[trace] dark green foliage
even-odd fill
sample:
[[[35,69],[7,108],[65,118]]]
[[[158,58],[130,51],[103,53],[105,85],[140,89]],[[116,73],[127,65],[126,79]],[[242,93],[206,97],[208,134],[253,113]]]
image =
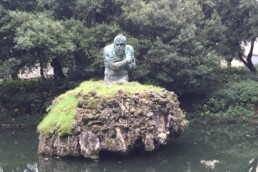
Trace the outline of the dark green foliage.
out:
[[[205,119],[214,120],[218,120],[241,121],[247,121],[254,117],[255,113],[255,107],[258,101],[258,82],[251,80],[243,80],[239,82],[230,82],[223,88],[216,91],[209,95],[207,99],[202,103],[204,104],[198,106],[199,114],[197,114]]]
[[[21,60],[14,58],[10,58],[6,60],[5,60],[0,67],[0,78],[4,79],[2,80],[7,80],[11,78],[11,76],[16,75],[17,75],[17,71],[18,71],[21,69],[16,67],[19,66],[21,64]]]
[[[214,4],[214,9],[221,18],[221,23],[224,27],[223,31],[224,39],[222,39],[218,42],[217,47],[219,47],[218,52],[227,58],[237,58],[241,60],[251,72],[256,72],[256,70],[253,66],[252,60],[252,51],[251,47],[247,55],[244,54],[244,49],[243,44],[249,43],[253,43],[257,37],[258,15],[257,6],[258,8],[258,1],[254,0],[244,0],[246,1],[238,0],[216,0]]]
[[[148,83],[157,84],[181,94],[185,92],[199,92],[207,89],[211,89],[212,86],[221,84],[217,75],[218,71],[220,68],[219,64],[220,58],[214,52],[209,49],[211,43],[204,38],[210,32],[214,31],[213,27],[219,23],[219,18],[215,16],[210,18],[205,19],[202,13],[200,4],[196,1],[174,1],[163,0],[159,1],[128,1],[128,6],[124,6],[125,24],[127,31],[136,38],[143,38],[138,40],[135,47],[141,46],[138,49],[139,55],[136,57],[138,66],[136,70],[133,74],[133,79],[137,80],[144,83]]]
[[[34,14],[26,12],[15,11],[9,11],[6,15],[7,20],[0,29],[0,32],[6,40],[7,44],[3,43],[4,46],[3,51],[2,59],[5,60],[10,58],[14,58],[21,61],[15,67],[16,71],[16,77],[19,70],[23,68],[31,68],[35,66],[35,64],[39,63],[41,67],[41,75],[44,79],[43,70],[52,59],[58,57],[65,61],[70,54],[74,51],[75,47],[72,41],[73,33],[66,29],[61,21],[54,20],[52,16],[48,14],[44,13],[38,13]],[[6,51],[9,52],[11,53],[6,53]]]
[[[220,78],[218,78],[218,71],[220,70],[219,57],[213,54],[205,54],[202,56],[180,56],[174,52],[172,47],[163,43],[159,40],[155,41],[152,47],[148,52],[148,59],[145,60],[148,62],[139,63],[138,67],[134,73],[135,79],[145,83],[157,84],[166,88],[174,91],[180,94],[187,92],[198,92],[211,89],[216,85],[213,84],[220,85]]]
[[[37,13],[36,15],[28,13],[18,12],[11,12],[11,16],[13,20],[18,19],[27,19],[23,22],[16,28],[15,33],[16,36],[14,40],[16,44],[15,48],[19,50],[28,52],[30,52],[26,54],[31,56],[32,63],[34,64],[38,62],[41,63],[45,63],[49,62],[51,58],[68,55],[74,51],[74,45],[71,41],[71,33],[66,31],[66,30],[60,21],[56,21],[46,14],[42,13]]]
[[[9,122],[15,119],[26,116],[36,119],[42,118],[43,114],[46,112],[46,108],[50,105],[54,97],[76,86],[76,84],[72,82],[57,82],[51,81],[33,80],[29,81],[23,80],[14,80],[12,81],[5,81],[0,84],[0,107],[2,112],[0,116],[0,122]]]
[[[1,36],[0,43],[0,64],[6,60],[10,59],[9,58],[13,59],[14,57],[18,57],[18,55],[14,48],[14,32],[15,28],[18,24],[19,23],[12,22],[9,14],[7,10],[0,5],[0,38]],[[17,66],[19,66],[18,64]]]
[[[179,94],[181,102],[190,106],[195,99],[203,98],[211,91],[231,81],[239,81],[244,77],[258,81],[257,76],[247,74],[245,69],[236,70],[232,68],[228,70],[221,69],[219,62],[223,58],[229,61],[238,57],[243,57],[243,44],[253,41],[257,37],[258,15],[257,9],[258,1],[254,0],[183,0],[174,1],[168,0],[73,0],[16,0],[0,1],[0,78],[6,80],[10,78],[16,78],[20,70],[30,69],[40,62],[41,66],[41,74],[44,78],[44,68],[54,59],[58,59],[62,67],[67,69],[66,78],[75,81],[94,79],[102,79],[104,75],[103,52],[104,46],[112,42],[114,37],[120,32],[128,38],[128,43],[134,47],[137,67],[130,75],[130,79],[145,83],[160,85]],[[29,97],[24,93],[23,97]],[[37,99],[38,95],[33,97]]]
[[[72,41],[76,47],[73,53],[73,59],[75,63],[73,68],[70,67],[68,73],[68,78],[75,80],[88,80],[93,78],[98,79],[103,78],[104,74],[103,53],[103,47],[107,44],[112,42],[114,38],[121,30],[118,25],[114,24],[106,25],[108,24],[98,24],[94,27],[90,28],[85,28],[80,21],[73,20],[69,20],[64,23],[66,28],[71,31],[73,36]]]
[[[225,2],[225,8],[222,1],[213,2],[210,0],[201,1],[195,0],[190,0],[174,2],[167,0],[156,1],[152,0],[148,1],[138,0],[126,1],[116,0],[106,1],[100,0],[96,1],[90,0],[83,1],[79,0],[72,1],[50,0],[36,0],[39,8],[35,8],[34,13],[8,11],[13,9],[5,5],[8,16],[13,20],[5,20],[1,29],[4,34],[10,41],[4,52],[17,52],[8,57],[3,57],[3,61],[6,58],[19,58],[21,62],[16,68],[19,69],[24,66],[32,66],[38,62],[42,63],[42,69],[53,58],[58,57],[62,66],[69,68],[68,77],[79,80],[103,77],[103,62],[102,53],[103,47],[111,42],[116,34],[123,33],[128,37],[129,43],[135,47],[135,54],[138,66],[137,70],[132,73],[132,79],[147,83],[154,83],[164,86],[177,92],[189,92],[193,90],[202,90],[217,82],[217,73],[219,59],[217,53],[228,47],[233,50],[235,50],[225,44],[230,23],[227,24],[227,15],[228,5],[232,2]],[[249,4],[245,3],[240,6],[236,2],[233,6],[232,12],[242,7],[244,11],[250,8],[251,0]],[[152,71],[162,71],[157,75]],[[254,17],[256,12],[250,12]],[[32,0],[26,3],[35,3]],[[230,45],[235,43],[229,41]],[[226,57],[229,57],[229,51]],[[254,29],[250,32],[254,33]]]
[[[33,10],[37,9],[37,0],[2,0],[0,3],[4,8],[12,10],[31,11],[35,11]]]
[[[118,17],[122,12],[121,6],[124,2],[120,0],[107,0],[109,1],[103,0],[72,0],[74,1],[68,0],[36,0],[38,1],[38,5],[44,10],[48,10],[52,12],[55,18],[60,19],[69,19],[74,18],[74,19],[82,21],[87,27],[94,27],[96,24],[101,23],[107,23],[114,22]]]

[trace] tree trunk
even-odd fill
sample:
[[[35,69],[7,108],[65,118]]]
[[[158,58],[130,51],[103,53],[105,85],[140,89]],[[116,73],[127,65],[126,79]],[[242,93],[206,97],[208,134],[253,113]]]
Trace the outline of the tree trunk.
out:
[[[18,73],[19,72],[15,71],[11,73],[11,78],[15,80],[16,79],[18,79]]]
[[[58,58],[53,58],[51,64],[51,65],[53,68],[54,75],[54,79],[60,79],[65,78],[65,76],[63,72],[61,64]]]
[[[245,61],[243,53],[238,53],[239,58],[244,64],[252,73],[256,73],[257,71],[255,67],[252,62],[253,49],[254,47],[255,39],[252,39],[251,44],[250,50],[246,59]]]
[[[226,58],[227,67],[231,67],[232,66],[231,61],[232,63],[233,58],[228,58],[227,60]]]
[[[44,71],[43,62],[41,61],[39,62],[40,66],[40,73],[42,80],[45,80]]]

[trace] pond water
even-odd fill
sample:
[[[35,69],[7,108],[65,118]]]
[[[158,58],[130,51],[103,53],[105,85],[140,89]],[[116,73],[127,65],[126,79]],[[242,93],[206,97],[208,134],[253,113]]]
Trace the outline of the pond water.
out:
[[[16,129],[0,130],[0,172],[16,172],[20,171],[25,172],[87,172],[171,172],[242,172],[246,171],[255,172],[258,164],[258,126],[240,125],[227,125],[223,126],[207,126],[189,127],[185,133],[178,138],[171,140],[169,144],[158,151],[153,153],[145,153],[140,151],[134,152],[129,156],[125,157],[110,155],[102,155],[100,162],[94,162],[80,158],[69,158],[61,159],[41,157],[37,155],[38,136],[35,128],[25,129]]]

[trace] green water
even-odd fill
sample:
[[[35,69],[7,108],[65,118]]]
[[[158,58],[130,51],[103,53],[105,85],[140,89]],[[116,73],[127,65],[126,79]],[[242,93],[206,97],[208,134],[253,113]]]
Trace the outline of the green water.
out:
[[[245,125],[239,126],[233,125],[225,126],[206,126],[190,127],[183,135],[176,139],[170,141],[168,145],[153,153],[145,153],[141,151],[133,152],[129,157],[123,157],[103,154],[100,161],[96,163],[82,158],[70,158],[60,159],[40,157],[37,154],[37,146],[38,142],[36,129],[16,129],[0,130],[0,172],[16,172],[20,171],[25,172],[103,172],[189,172],[244,172],[250,170],[255,171],[258,164],[258,127]],[[211,160],[217,163],[212,167],[204,164]],[[250,163],[251,159],[254,162]]]

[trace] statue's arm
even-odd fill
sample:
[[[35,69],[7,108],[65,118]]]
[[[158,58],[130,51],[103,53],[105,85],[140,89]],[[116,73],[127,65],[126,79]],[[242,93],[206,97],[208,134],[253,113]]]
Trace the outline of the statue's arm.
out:
[[[132,46],[128,45],[126,47],[125,54],[126,58],[120,61],[114,61],[110,54],[113,51],[109,48],[111,47],[105,47],[104,50],[104,59],[105,67],[109,68],[113,70],[117,70],[123,67],[128,66],[130,68],[134,68],[135,66],[134,51]]]
[[[112,69],[114,70],[117,70],[125,66],[129,63],[128,60],[129,59],[124,58],[126,59],[116,62],[115,61],[112,65]]]
[[[116,62],[119,68],[122,67],[126,66],[127,67],[130,69],[136,68],[135,67],[136,65],[134,55],[134,50],[132,46],[130,45],[126,45],[125,54],[125,59],[119,62]]]
[[[104,48],[104,52],[103,56],[104,58],[104,62],[105,68],[109,68],[112,69],[114,64],[114,61],[111,55],[111,51],[109,46],[108,46]]]
[[[132,46],[128,45],[126,47],[126,59],[128,59],[128,65],[129,69],[135,68],[136,65],[134,55],[134,50]]]
[[[105,58],[105,62],[103,63],[105,63],[105,67],[109,68],[113,70],[117,70],[123,67],[128,63],[127,59],[121,60],[123,61],[114,62],[113,59],[108,59],[108,56],[104,56],[107,58]]]

